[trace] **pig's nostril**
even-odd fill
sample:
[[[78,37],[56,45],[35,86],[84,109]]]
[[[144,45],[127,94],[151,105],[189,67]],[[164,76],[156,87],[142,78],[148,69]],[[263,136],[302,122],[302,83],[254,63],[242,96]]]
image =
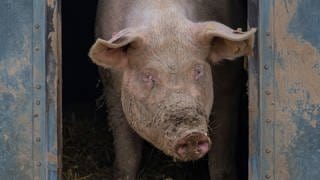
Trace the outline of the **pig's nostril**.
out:
[[[182,155],[186,153],[187,151],[187,146],[188,148],[187,144],[182,144],[177,148],[178,150],[177,151],[179,155]]]
[[[199,142],[198,143],[198,148],[201,153],[206,154],[208,152],[209,148],[209,142],[207,141],[201,141]]]
[[[186,136],[177,141],[175,148],[177,154],[180,158],[182,160],[195,160],[200,158],[206,154],[209,150],[211,143],[209,138],[205,135],[201,133],[191,133],[193,134],[189,134]]]

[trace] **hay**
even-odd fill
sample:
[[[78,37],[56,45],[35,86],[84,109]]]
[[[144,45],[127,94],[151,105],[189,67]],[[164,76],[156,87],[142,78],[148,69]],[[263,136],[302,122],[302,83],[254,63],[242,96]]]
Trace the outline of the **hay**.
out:
[[[111,165],[113,160],[112,137],[108,129],[106,121],[98,117],[99,112],[95,111],[94,107],[87,105],[78,105],[74,106],[73,105],[71,110],[64,113],[63,124],[63,179],[70,180],[79,180],[102,179],[111,179]]]

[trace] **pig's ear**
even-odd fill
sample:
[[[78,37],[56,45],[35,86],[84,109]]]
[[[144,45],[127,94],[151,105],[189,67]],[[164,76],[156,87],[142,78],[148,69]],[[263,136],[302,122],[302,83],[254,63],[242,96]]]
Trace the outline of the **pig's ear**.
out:
[[[121,31],[114,35],[111,39],[107,41],[99,38],[96,41],[92,46],[89,52],[89,56],[95,64],[107,68],[115,68],[120,69],[125,68],[128,64],[128,60],[127,51],[128,47],[137,47],[143,45],[143,37],[141,28],[129,28]]]
[[[209,22],[203,24],[201,36],[205,42],[210,43],[211,49],[209,56],[211,62],[215,63],[223,59],[233,60],[238,57],[242,56],[251,55],[254,42],[254,35],[257,29],[253,28],[245,33],[240,30],[242,29],[234,30],[220,23],[216,22]]]

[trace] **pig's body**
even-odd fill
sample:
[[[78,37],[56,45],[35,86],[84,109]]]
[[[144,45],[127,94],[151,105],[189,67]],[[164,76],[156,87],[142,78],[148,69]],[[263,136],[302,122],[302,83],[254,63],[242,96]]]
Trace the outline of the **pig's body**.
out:
[[[126,28],[134,27],[136,34],[129,36],[140,37],[139,41],[135,39],[134,44],[112,59],[122,59],[125,51],[126,61],[116,61],[106,65],[95,57],[95,52],[91,54],[92,59],[99,65],[109,68],[111,70],[99,69],[105,88],[106,101],[109,114],[108,119],[113,132],[116,157],[114,167],[114,173],[115,179],[135,179],[141,157],[142,137],[169,155],[182,160],[194,160],[203,156],[209,149],[212,141],[212,147],[209,154],[210,177],[215,179],[235,179],[236,174],[234,165],[235,139],[236,127],[238,116],[241,79],[240,81],[241,66],[240,62],[227,62],[213,67],[211,63],[195,65],[195,72],[201,72],[188,79],[187,69],[200,59],[207,60],[210,49],[209,44],[203,46],[195,37],[202,26],[193,22],[216,21],[235,27],[243,26],[245,22],[241,1],[226,0],[100,0],[98,6],[96,28],[96,37],[107,40],[116,35],[110,42],[117,42],[126,32],[117,33]],[[136,72],[131,69],[146,69],[145,66],[153,68],[158,67],[162,72],[157,75],[152,74],[142,78],[145,83],[141,89],[134,83],[140,80],[134,79]],[[157,89],[157,77],[163,74],[167,77],[160,80],[162,88]],[[236,57],[247,54],[247,52],[241,52]],[[217,57],[220,53],[216,53],[210,57]],[[109,48],[119,48],[112,44]],[[190,83],[194,79],[198,82]],[[160,139],[163,135],[167,139]],[[198,80],[204,76],[204,80]],[[208,128],[208,124],[214,126]],[[210,133],[211,138],[206,137]],[[209,118],[211,113],[214,117]],[[147,45],[142,46],[140,42]],[[195,54],[198,57],[192,58]],[[148,91],[149,86],[152,90]]]

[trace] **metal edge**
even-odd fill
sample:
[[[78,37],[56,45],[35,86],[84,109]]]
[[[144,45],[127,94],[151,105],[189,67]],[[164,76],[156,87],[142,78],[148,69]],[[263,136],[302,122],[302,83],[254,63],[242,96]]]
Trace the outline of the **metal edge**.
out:
[[[260,124],[259,117],[259,62],[260,64],[258,51],[259,45],[259,40],[258,36],[256,36],[253,52],[253,56],[249,56],[248,67],[248,81],[249,89],[248,87],[249,107],[248,106],[249,114],[249,141],[248,172],[248,179],[253,180],[258,179],[259,175],[258,170],[260,168],[259,159],[260,156],[259,151],[260,143],[259,139],[260,135],[259,122]],[[248,0],[248,29],[251,27],[258,27],[259,15],[259,0]],[[257,34],[259,33],[259,27],[257,30]]]
[[[46,80],[45,76],[46,72],[45,57],[46,53],[45,40],[46,42],[45,36],[46,18],[45,1],[33,1],[33,41],[32,46],[33,70],[33,133],[32,137],[33,141],[32,155],[34,163],[33,178],[36,179],[46,179],[47,175],[46,166],[47,162],[46,161],[46,122]]]
[[[260,96],[259,94],[260,120],[260,128],[261,132],[260,137],[260,145],[259,150],[260,156],[259,165],[260,163],[259,175],[259,179],[275,179],[274,162],[274,154],[275,150],[274,139],[274,129],[275,114],[274,109],[275,105],[274,96],[274,61],[275,57],[274,52],[274,43],[273,39],[274,29],[272,21],[274,20],[274,0],[268,1],[261,1],[259,7],[261,16],[259,18],[259,26],[260,30],[259,37],[260,41],[259,46],[259,58],[261,63],[259,68],[260,72],[259,78],[260,80],[259,88]]]
[[[62,179],[62,80],[61,63],[62,59],[61,50],[61,5],[61,0],[47,0],[46,6],[47,14],[46,18],[47,22],[46,29],[46,33],[47,41],[46,46],[47,50],[46,59],[46,66],[47,70],[46,74],[47,90],[47,101],[48,133],[48,142],[47,147],[48,157],[48,167],[47,171],[48,175],[48,179],[52,180],[55,179]]]

